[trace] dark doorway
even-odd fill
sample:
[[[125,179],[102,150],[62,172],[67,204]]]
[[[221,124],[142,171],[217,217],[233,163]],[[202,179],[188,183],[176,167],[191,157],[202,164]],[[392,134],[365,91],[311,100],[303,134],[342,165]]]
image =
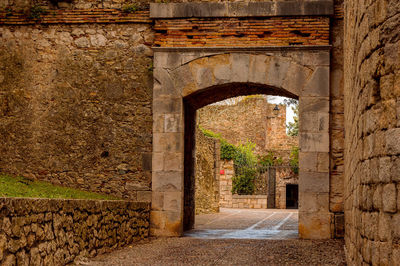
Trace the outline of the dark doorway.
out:
[[[286,208],[289,209],[298,209],[298,185],[296,184],[287,184],[286,187]]]

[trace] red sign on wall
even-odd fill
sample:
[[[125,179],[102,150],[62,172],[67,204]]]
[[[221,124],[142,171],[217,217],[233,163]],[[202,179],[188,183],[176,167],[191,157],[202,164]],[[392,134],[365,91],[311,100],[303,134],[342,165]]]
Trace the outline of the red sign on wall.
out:
[[[225,171],[224,170],[220,170],[220,174],[223,175],[225,174]]]

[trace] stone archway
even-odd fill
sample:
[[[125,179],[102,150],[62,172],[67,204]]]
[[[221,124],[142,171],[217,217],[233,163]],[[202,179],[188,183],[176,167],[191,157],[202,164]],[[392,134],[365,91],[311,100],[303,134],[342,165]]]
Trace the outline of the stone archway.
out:
[[[190,136],[194,129],[195,110],[205,105],[231,97],[252,94],[271,94],[298,98],[300,103],[299,113],[300,119],[299,135],[300,139],[299,211],[299,233],[301,238],[331,238],[331,214],[329,210],[329,47],[285,48],[270,47],[261,49],[242,48],[238,49],[216,48],[201,49],[191,48],[154,48],[153,129],[153,154],[151,231],[153,235],[181,236],[184,229],[190,228],[192,224],[191,198],[193,194],[191,181],[192,168],[193,140]]]

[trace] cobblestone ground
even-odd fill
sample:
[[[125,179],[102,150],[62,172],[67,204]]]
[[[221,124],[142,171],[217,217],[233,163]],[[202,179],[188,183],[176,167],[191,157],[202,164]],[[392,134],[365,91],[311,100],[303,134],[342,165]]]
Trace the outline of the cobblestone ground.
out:
[[[343,247],[345,243],[341,240],[326,240],[322,241],[297,239],[297,229],[298,215],[296,210],[254,210],[222,209],[220,214],[203,215],[197,216],[195,229],[186,233],[184,237],[178,238],[154,238],[134,244],[124,249],[119,250],[112,253],[99,256],[91,260],[81,261],[78,265],[220,265],[345,265],[344,251]]]

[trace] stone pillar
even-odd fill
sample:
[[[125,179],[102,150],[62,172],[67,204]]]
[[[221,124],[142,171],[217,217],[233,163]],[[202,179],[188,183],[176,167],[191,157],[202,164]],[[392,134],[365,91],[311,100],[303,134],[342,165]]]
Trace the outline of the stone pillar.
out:
[[[153,154],[152,191],[151,230],[151,235],[164,236],[178,236],[182,235],[183,229],[182,225],[183,209],[183,171],[184,149],[183,108],[182,98],[178,95],[173,93],[176,91],[165,87],[169,78],[164,69],[158,68],[154,69],[155,82],[153,92]],[[163,88],[158,81],[163,80]]]
[[[331,214],[329,210],[329,105],[329,66],[316,68],[308,83],[304,88],[299,99],[299,123],[300,147],[299,162],[300,166],[299,179],[299,234],[300,238],[311,239],[327,239],[331,237]]]

